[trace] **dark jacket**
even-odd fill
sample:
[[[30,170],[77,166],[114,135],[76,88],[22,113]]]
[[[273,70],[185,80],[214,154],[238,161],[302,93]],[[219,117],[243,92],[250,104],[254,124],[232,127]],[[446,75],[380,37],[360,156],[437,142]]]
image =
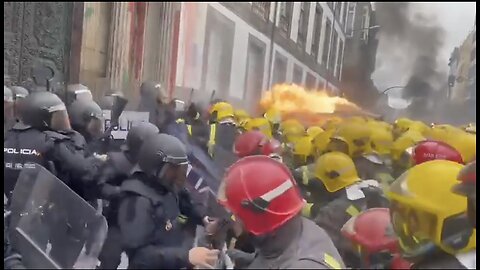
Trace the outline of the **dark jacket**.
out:
[[[257,246],[257,252],[254,259],[248,268],[253,269],[324,269],[345,268],[341,258],[331,239],[324,230],[317,226],[311,221],[305,218],[297,216],[283,225],[270,236],[261,241]]]
[[[133,178],[126,180],[122,185],[122,190],[125,195],[121,198],[118,214],[118,222],[122,236],[122,242],[129,258],[129,268],[154,269],[177,269],[189,266],[188,255],[189,249],[184,246],[180,214],[184,215],[199,225],[202,224],[202,216],[195,211],[189,198],[183,191],[175,194],[157,183],[152,179],[138,172]]]

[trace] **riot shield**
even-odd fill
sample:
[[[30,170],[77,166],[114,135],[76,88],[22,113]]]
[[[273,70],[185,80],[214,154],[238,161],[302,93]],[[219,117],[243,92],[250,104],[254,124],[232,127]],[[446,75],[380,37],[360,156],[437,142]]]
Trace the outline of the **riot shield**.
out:
[[[12,222],[10,226],[10,234],[12,238],[12,245],[22,256],[23,262],[27,268],[45,268],[56,269],[87,268],[94,269],[98,262],[98,257],[107,233],[107,226],[106,219],[97,213],[95,209],[57,178],[37,163],[35,169],[23,170],[20,174],[12,198]]]

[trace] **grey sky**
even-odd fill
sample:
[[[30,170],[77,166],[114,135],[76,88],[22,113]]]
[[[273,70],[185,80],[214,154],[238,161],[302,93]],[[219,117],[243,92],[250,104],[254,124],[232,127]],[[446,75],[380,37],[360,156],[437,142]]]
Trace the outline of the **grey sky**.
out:
[[[440,53],[438,61],[444,61],[445,71],[448,69],[448,59],[454,47],[461,44],[472,29],[474,24],[476,11],[476,2],[420,2],[418,3],[411,3],[420,11],[429,16],[435,16],[439,24],[444,28],[446,36],[444,45]],[[379,90],[395,85],[404,85],[410,74],[395,74],[395,69],[392,69],[393,66],[399,66],[398,70],[405,70],[405,65],[402,65],[402,59],[393,53],[391,48],[383,48],[380,40],[377,56],[377,69],[373,75],[373,79]]]

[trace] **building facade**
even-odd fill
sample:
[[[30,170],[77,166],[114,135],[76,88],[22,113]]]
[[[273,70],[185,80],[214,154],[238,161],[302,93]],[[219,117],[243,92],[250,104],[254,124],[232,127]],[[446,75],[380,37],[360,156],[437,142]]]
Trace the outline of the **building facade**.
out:
[[[474,120],[476,123],[476,18],[473,31],[471,35],[472,35],[472,49],[470,55],[470,60],[469,77],[468,75],[469,80],[468,95],[467,102],[469,109],[469,114]]]
[[[179,39],[178,58],[176,76],[176,96],[185,98],[194,88],[194,99],[202,98],[207,99],[214,93],[215,97],[225,99],[244,109],[254,112],[263,91],[278,83],[297,83],[311,89],[319,89],[326,88],[332,92],[338,92],[342,71],[343,53],[345,41],[344,29],[346,24],[347,2],[224,2],[192,3],[182,2]]]
[[[378,99],[378,92],[371,78],[371,76],[375,69],[376,54],[378,45],[378,40],[376,36],[378,29],[376,28],[375,13],[370,2],[350,2],[348,6],[346,28],[346,36],[345,59],[343,63],[343,70],[342,89],[346,97],[358,104],[368,107],[374,105],[371,103]]]
[[[15,84],[32,85],[31,68],[37,65],[43,65],[53,70],[59,88],[67,84],[81,83],[89,87],[97,100],[111,89],[122,91],[130,100],[129,105],[137,103],[140,83],[146,80],[158,81],[175,97],[188,98],[191,89],[195,89],[194,100],[210,96],[215,90],[215,97],[229,100],[238,106],[254,112],[263,91],[278,83],[297,83],[309,89],[325,89],[338,95],[342,71],[348,3],[344,2],[217,2],[201,3],[179,2],[33,2],[5,2],[4,7],[4,65],[7,78]]]
[[[472,65],[472,59],[471,61],[473,44],[472,37],[473,39],[473,33],[474,32],[470,33],[459,47],[454,48],[453,52],[452,52],[449,64],[449,85],[450,87],[448,96],[451,101],[459,103],[465,102],[465,101],[469,96],[469,86],[471,85],[470,81],[469,76],[470,69]]]

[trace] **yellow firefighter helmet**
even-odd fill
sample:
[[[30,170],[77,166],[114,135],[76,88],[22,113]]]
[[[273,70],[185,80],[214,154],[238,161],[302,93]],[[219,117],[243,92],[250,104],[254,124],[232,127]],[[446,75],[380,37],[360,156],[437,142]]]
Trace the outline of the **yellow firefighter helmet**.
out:
[[[341,189],[360,181],[356,168],[352,159],[347,155],[343,153],[339,152],[330,152],[324,154],[317,159],[315,164],[314,171],[315,177],[322,182],[326,189],[330,192],[335,192]]]
[[[245,129],[248,131],[254,130],[258,130],[260,131],[269,138],[272,138],[272,132],[270,124],[267,119],[263,118],[264,117],[261,117],[257,118],[253,118],[248,120],[245,125]]]
[[[476,230],[472,229],[467,219],[462,217],[467,208],[467,203],[465,199],[450,191],[457,182],[457,176],[463,166],[455,162],[444,160],[433,160],[412,167],[392,183],[387,194],[391,203],[390,207],[394,231],[399,238],[401,248],[404,254],[414,257],[421,257],[425,251],[425,247],[433,244],[449,254],[455,254],[476,248]]]

